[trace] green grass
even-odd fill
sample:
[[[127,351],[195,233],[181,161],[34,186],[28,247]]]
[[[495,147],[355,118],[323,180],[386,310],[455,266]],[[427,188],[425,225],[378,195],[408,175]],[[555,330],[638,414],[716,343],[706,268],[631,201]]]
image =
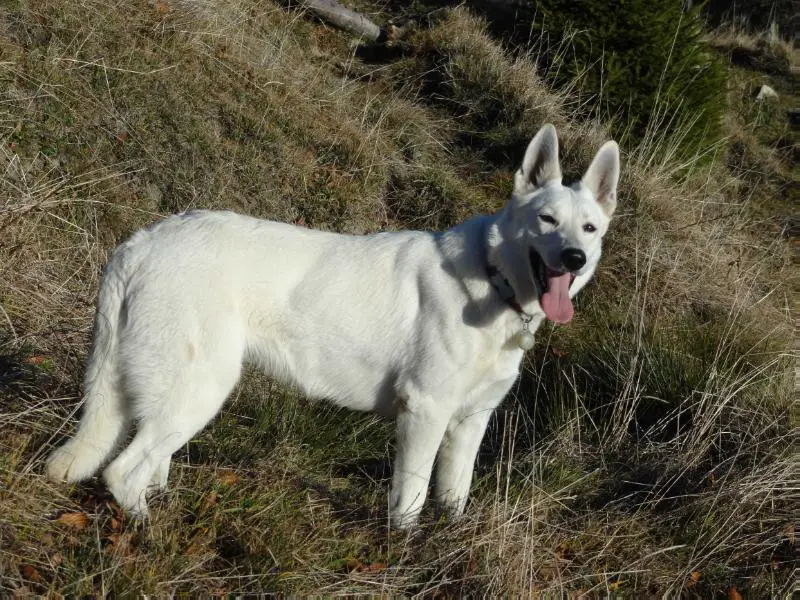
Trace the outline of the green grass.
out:
[[[362,58],[347,37],[269,2],[143,3],[122,10],[91,0],[72,3],[32,0],[7,6],[0,14],[0,84],[4,92],[0,131],[0,591],[56,595],[272,592],[306,594],[519,595],[567,593],[712,596],[736,589],[754,597],[779,594],[790,582],[798,504],[793,452],[797,440],[791,300],[799,288],[788,239],[798,172],[790,160],[796,140],[781,109],[796,101],[788,78],[729,66],[728,141],[702,160],[679,159],[684,132],[648,136],[625,148],[619,207],[597,277],[577,301],[577,316],[568,327],[542,327],[519,382],[493,419],[480,453],[470,504],[464,519],[449,522],[427,506],[419,532],[388,531],[386,510],[393,440],[392,423],[314,403],[249,368],[222,413],[174,457],[169,492],[153,500],[153,520],[144,528],[126,519],[98,481],[72,486],[50,484],[42,475],[43,458],[74,428],[100,270],[110,250],[136,229],[168,213],[193,207],[228,208],[254,215],[350,233],[403,228],[445,228],[477,212],[496,211],[506,200],[526,142],[545,120],[559,127],[565,174],[578,177],[607,134],[603,125],[578,119],[568,92],[546,86],[529,58],[512,56],[486,32],[485,24],[461,9],[442,11],[383,59]],[[756,105],[748,90],[768,80],[782,93],[779,105]],[[757,43],[720,30],[711,41],[725,53],[732,43]],[[70,527],[61,515],[86,514],[85,527]]]

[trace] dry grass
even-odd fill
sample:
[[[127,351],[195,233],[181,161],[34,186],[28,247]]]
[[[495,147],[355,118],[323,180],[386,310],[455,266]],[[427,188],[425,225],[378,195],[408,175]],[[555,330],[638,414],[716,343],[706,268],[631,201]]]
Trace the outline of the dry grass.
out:
[[[785,74],[798,64],[798,50],[792,42],[781,37],[778,32],[777,24],[773,24],[772,28],[762,32],[754,32],[736,23],[725,23],[707,34],[708,41],[717,48],[732,54],[736,58],[747,61],[750,66],[757,67],[761,70],[773,74]]]
[[[746,118],[752,104],[739,88],[748,82],[732,77],[731,143],[712,161],[675,161],[680,131],[667,139],[649,136],[627,150],[618,216],[597,282],[579,300],[578,316],[568,328],[544,329],[517,388],[493,422],[481,453],[473,497],[465,519],[450,524],[427,512],[423,529],[411,535],[386,530],[391,424],[312,403],[250,371],[221,416],[175,457],[170,492],[155,502],[153,521],[144,529],[126,521],[99,484],[70,487],[49,484],[41,475],[42,457],[73,427],[100,268],[111,248],[138,227],[172,211],[195,207],[225,207],[271,218],[353,233],[400,227],[441,228],[504,203],[523,147],[544,120],[558,124],[567,174],[578,175],[605,136],[602,125],[574,120],[568,94],[547,89],[526,57],[512,58],[486,34],[482,23],[460,9],[450,12],[389,59],[364,59],[344,37],[267,1],[180,2],[161,0],[120,9],[89,0],[74,2],[24,1],[0,11],[0,166],[0,590],[49,594],[251,592],[519,595],[566,592],[712,595],[734,586],[755,596],[785,594],[794,564],[798,475],[792,449],[797,443],[790,303],[799,286],[784,234],[796,178],[784,146],[767,143],[763,127]]]

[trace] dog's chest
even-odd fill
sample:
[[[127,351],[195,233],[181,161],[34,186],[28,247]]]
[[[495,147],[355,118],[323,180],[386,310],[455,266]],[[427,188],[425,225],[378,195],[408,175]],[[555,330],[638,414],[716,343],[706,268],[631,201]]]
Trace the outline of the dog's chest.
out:
[[[490,360],[488,356],[481,362],[476,364],[470,374],[470,379],[462,399],[460,411],[470,414],[478,411],[495,409],[501,402],[518,377],[522,356],[522,351],[502,351]]]
[[[512,348],[510,349],[504,349],[494,353],[488,353],[483,355],[479,358],[471,371],[473,375],[472,385],[477,388],[499,382],[516,379],[519,373],[522,358],[524,354],[521,349]]]

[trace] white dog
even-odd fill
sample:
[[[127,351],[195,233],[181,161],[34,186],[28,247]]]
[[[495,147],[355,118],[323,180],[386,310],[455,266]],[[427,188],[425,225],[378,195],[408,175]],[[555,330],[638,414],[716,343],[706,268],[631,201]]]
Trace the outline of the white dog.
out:
[[[53,480],[75,482],[92,476],[126,438],[133,420],[138,427],[132,441],[103,471],[107,486],[122,506],[140,517],[147,514],[146,490],[166,487],[171,456],[217,414],[240,377],[243,360],[254,361],[278,379],[295,384],[309,397],[328,398],[338,405],[397,418],[396,448],[389,506],[392,526],[409,527],[417,523],[436,459],[435,497],[452,516],[462,513],[468,496],[475,458],[490,416],[517,379],[523,354],[534,343],[532,334],[544,318],[563,324],[573,316],[572,298],[590,279],[601,255],[601,241],[615,207],[620,155],[615,142],[605,143],[578,184],[562,186],[555,128],[546,124],[531,141],[515,180],[511,201],[495,216],[479,216],[440,234],[411,231],[352,236],[322,232],[225,212],[194,211],[173,216],[136,233],[113,253],[105,269],[97,303],[93,345],[86,374],[84,412],[76,436],[49,456],[46,473]]]

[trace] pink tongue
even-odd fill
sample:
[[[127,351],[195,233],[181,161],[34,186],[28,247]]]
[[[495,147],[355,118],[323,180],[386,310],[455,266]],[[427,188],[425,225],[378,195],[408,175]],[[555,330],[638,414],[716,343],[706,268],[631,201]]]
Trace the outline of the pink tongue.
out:
[[[555,323],[566,323],[573,317],[574,311],[569,295],[569,287],[571,279],[570,273],[558,274],[548,269],[547,277],[548,283],[548,289],[541,297],[541,306],[547,318]]]

